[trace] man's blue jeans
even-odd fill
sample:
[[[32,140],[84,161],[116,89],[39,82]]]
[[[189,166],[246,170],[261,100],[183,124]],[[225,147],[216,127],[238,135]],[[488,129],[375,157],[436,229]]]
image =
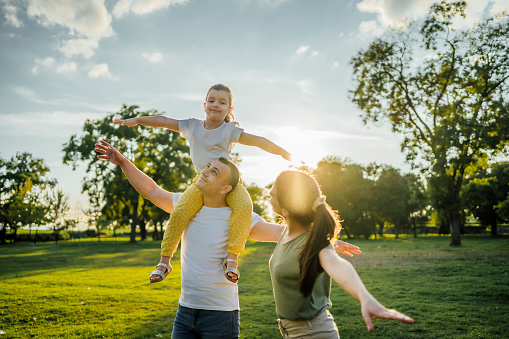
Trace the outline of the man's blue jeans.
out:
[[[197,338],[208,339],[216,339],[239,338],[239,311],[221,311],[194,309],[179,305],[174,322],[171,339],[193,339]]]

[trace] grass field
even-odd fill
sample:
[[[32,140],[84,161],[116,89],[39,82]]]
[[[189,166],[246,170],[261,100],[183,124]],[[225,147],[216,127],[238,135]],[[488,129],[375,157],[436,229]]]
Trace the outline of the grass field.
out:
[[[173,261],[174,272],[162,283],[148,284],[148,274],[158,261],[159,242],[147,241],[130,244],[125,241],[82,241],[77,242],[41,243],[34,246],[24,242],[0,247],[0,324],[0,338],[169,338],[180,292],[180,269],[177,259]],[[350,241],[363,249],[363,254],[350,260],[373,295],[387,307],[396,309],[414,318],[416,322],[411,325],[375,319],[375,330],[368,334],[361,316],[359,304],[334,284],[331,297],[333,304],[331,311],[335,318],[342,338],[509,338],[509,237],[492,239],[489,235],[476,236],[463,236],[461,248],[449,248],[449,238],[436,236],[413,238]],[[280,338],[267,263],[275,244],[249,243],[240,263],[241,338]]]

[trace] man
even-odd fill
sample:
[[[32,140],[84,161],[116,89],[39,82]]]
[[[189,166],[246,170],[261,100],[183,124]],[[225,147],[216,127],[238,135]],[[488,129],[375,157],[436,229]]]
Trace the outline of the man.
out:
[[[239,309],[238,286],[225,278],[222,266],[222,260],[227,253],[228,219],[231,211],[226,202],[226,197],[240,177],[237,167],[227,159],[222,158],[213,161],[201,172],[198,181],[194,184],[203,192],[204,206],[188,224],[182,238],[180,258],[181,262],[181,294],[172,332],[172,338],[239,338]],[[97,157],[106,160],[120,167],[133,187],[143,196],[165,211],[171,213],[181,194],[168,192],[160,187],[149,177],[137,168],[110,144],[101,140],[94,150],[102,154]],[[282,233],[283,226],[268,223],[262,220],[257,214],[253,214],[250,238],[260,241],[277,241]],[[338,250],[348,255],[361,253],[357,247],[342,242]],[[161,263],[169,264],[169,257],[161,257]]]

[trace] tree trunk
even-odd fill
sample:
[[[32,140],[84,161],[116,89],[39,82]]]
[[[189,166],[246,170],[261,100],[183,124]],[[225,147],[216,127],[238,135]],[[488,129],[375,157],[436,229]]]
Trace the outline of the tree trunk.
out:
[[[394,225],[395,238],[397,239],[399,238],[398,229],[397,225]]]
[[[136,243],[136,227],[138,226],[139,222],[137,210],[138,210],[138,202],[134,203],[132,207],[131,222],[130,242],[131,243]]]
[[[379,228],[378,233],[380,236],[383,236],[384,222],[380,222],[379,224]]]
[[[140,233],[141,239],[142,241],[146,239],[146,224],[144,219],[143,219],[139,221],[140,227]]]
[[[0,245],[7,244],[6,239],[6,231],[7,227],[5,224],[0,231]]]
[[[497,220],[495,220],[491,222],[491,236],[493,237],[497,237],[498,233],[497,235],[497,229],[498,225]]]
[[[451,214],[450,212],[450,219],[449,221],[450,225],[451,239],[450,246],[461,246],[461,240],[460,221],[460,217],[459,213],[452,212]]]

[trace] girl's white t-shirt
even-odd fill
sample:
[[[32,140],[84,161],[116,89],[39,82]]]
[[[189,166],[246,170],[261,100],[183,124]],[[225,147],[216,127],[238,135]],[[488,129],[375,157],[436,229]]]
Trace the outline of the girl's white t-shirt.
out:
[[[231,207],[212,208],[203,206],[190,221],[184,231],[182,238],[180,255],[181,267],[181,293],[179,304],[186,307],[198,309],[228,311],[239,310],[238,285],[229,281],[225,278],[222,263],[227,253],[229,223],[228,219],[232,211]],[[253,212],[251,228],[263,219]],[[173,193],[173,204],[176,204],[182,193]]]
[[[210,130],[205,129],[203,120],[195,119],[191,119],[179,120],[179,130],[181,135],[188,140],[190,147],[190,153],[193,164],[199,173],[204,168],[213,160],[223,157],[231,160],[231,152],[234,146],[238,141],[244,129],[240,128],[237,122],[224,123],[216,129]]]

